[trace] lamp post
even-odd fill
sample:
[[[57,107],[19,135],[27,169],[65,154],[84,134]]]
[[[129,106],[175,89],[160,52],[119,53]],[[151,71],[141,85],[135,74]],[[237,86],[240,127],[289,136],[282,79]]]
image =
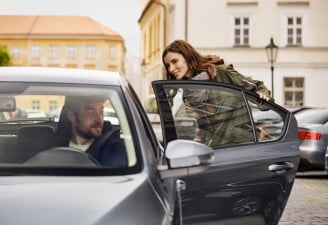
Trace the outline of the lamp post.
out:
[[[278,46],[275,45],[272,37],[271,36],[270,42],[265,48],[268,60],[271,64],[271,86],[272,96],[274,99],[274,80],[273,76],[274,72],[274,64],[276,61],[277,54],[278,50]]]

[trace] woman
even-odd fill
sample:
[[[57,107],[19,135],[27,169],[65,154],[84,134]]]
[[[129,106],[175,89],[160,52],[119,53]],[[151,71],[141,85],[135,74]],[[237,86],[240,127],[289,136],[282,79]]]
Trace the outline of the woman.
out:
[[[273,100],[270,96],[270,92],[265,86],[262,81],[254,80],[247,78],[234,70],[233,66],[224,64],[224,60],[216,56],[204,56],[199,53],[188,43],[182,40],[176,40],[165,48],[162,55],[162,60],[166,70],[167,79],[173,79],[180,80],[184,79],[197,80],[207,80],[220,82],[234,85],[256,93],[261,99],[266,101]],[[202,142],[210,146],[216,146],[229,143],[240,143],[252,141],[253,137],[252,133],[249,129],[250,120],[241,116],[236,114],[237,110],[231,110],[231,112],[225,112],[225,121],[219,118],[224,114],[219,112],[224,106],[224,104],[233,105],[239,104],[240,101],[235,98],[229,97],[223,99],[214,92],[210,93],[209,90],[198,90],[184,89],[183,94],[183,100],[185,104],[187,113],[191,116],[197,119],[199,126],[202,131]],[[238,119],[238,127],[233,125]],[[224,121],[219,124],[213,121]],[[216,105],[215,109],[209,105]],[[228,134],[226,130],[232,131]],[[262,106],[262,111],[266,108]]]
[[[165,48],[162,55],[162,60],[166,70],[167,79],[174,79],[179,80],[184,79],[207,80],[212,80],[225,83],[232,84],[257,93],[261,99],[268,101],[270,100],[270,92],[264,85],[262,81],[252,80],[243,76],[235,70],[232,65],[225,65],[224,60],[219,57],[213,56],[203,56],[199,53],[188,43],[182,40],[176,40]]]

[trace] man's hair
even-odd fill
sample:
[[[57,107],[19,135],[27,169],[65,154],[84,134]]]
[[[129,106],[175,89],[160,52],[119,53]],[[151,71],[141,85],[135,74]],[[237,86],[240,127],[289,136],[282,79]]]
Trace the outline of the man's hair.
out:
[[[96,95],[98,96],[67,96],[65,100],[65,104],[67,108],[67,110],[76,113],[78,112],[80,108],[86,105],[96,102],[105,102],[106,100],[107,99],[103,96],[102,96]]]

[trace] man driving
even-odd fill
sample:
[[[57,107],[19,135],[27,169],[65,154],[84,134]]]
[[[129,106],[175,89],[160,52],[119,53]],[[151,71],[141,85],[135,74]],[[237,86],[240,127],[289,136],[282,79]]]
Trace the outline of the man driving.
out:
[[[101,144],[95,145],[102,136],[104,132],[109,132],[110,129],[104,130],[104,110],[105,98],[101,96],[68,96],[65,101],[65,105],[63,108],[64,114],[66,114],[66,124],[67,122],[66,130],[70,130],[67,134],[70,138],[65,141],[65,145],[85,152],[93,156],[101,166],[118,167],[127,166],[127,157],[123,141],[121,140],[119,132],[115,132],[102,142]],[[109,126],[109,122],[105,123]]]
[[[77,148],[83,151],[86,151],[94,141],[96,137],[97,139],[102,133],[104,121],[104,105],[105,99],[97,97],[86,97],[82,100],[81,97],[70,97],[70,101],[67,101],[69,106],[68,108],[67,115],[68,120],[71,122],[71,138],[69,143],[69,147]]]

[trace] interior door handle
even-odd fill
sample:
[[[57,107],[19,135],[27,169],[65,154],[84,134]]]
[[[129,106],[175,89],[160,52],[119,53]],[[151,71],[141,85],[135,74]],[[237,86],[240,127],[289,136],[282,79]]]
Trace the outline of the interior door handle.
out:
[[[294,164],[290,162],[285,162],[281,163],[278,163],[269,165],[268,170],[272,172],[280,173],[284,173],[287,170],[292,169],[294,168]]]

